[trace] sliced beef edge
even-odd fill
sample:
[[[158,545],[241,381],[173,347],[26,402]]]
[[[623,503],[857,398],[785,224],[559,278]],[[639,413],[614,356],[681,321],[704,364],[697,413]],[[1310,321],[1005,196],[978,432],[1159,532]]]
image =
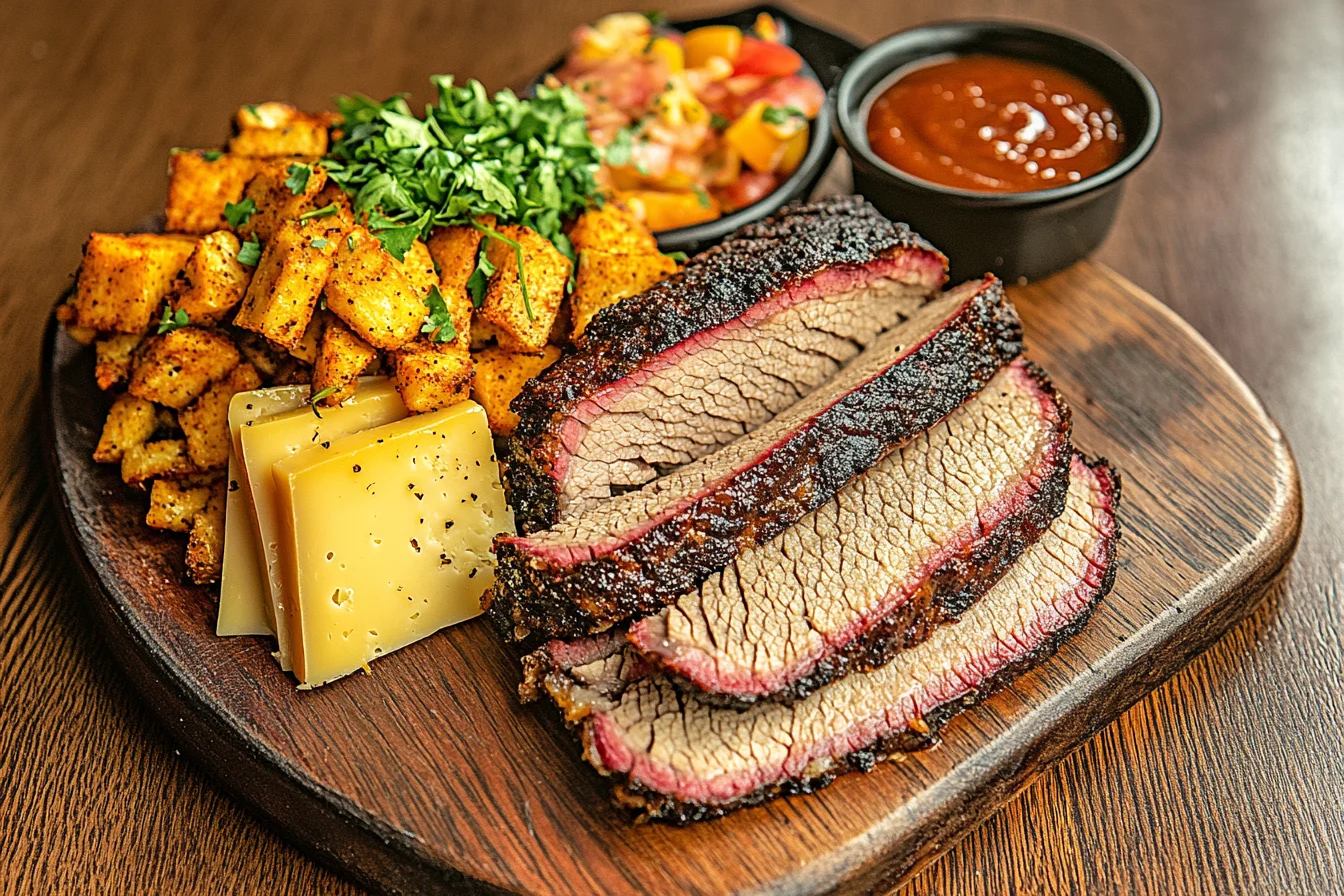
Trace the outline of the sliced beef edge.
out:
[[[1074,457],[1067,510],[958,624],[942,626],[931,638],[886,667],[831,683],[797,705],[759,704],[743,712],[704,704],[646,666],[613,636],[549,645],[528,658],[523,694],[546,692],[580,732],[584,756],[601,774],[614,778],[616,801],[650,819],[681,823],[711,818],[780,796],[815,791],[849,770],[869,771],[884,758],[932,745],[951,716],[984,699],[1049,656],[1082,627],[1114,583],[1119,533],[1120,476],[1105,462]]]
[[[989,277],[950,292],[926,306],[911,320],[887,333],[827,383],[761,429],[643,489],[611,499],[550,531],[498,539],[496,581],[486,598],[487,612],[506,639],[577,637],[662,608],[732,561],[743,549],[770,540],[829,499],[896,446],[925,430],[976,393],[1021,351],[1021,325],[997,278]]]
[[[787,532],[740,557],[669,608],[631,625],[628,638],[645,660],[721,705],[747,706],[759,699],[793,703],[846,674],[881,667],[899,651],[923,642],[941,623],[957,618],[1002,577],[1023,551],[1038,539],[1064,510],[1072,455],[1069,408],[1039,367],[1020,359],[997,374],[986,387],[915,440],[888,455]]]
[[[946,280],[946,258],[903,225],[891,223],[860,197],[849,196],[787,206],[775,215],[740,230],[727,241],[693,257],[680,272],[641,295],[627,299],[599,313],[586,331],[582,346],[527,384],[512,406],[520,419],[513,436],[508,439],[501,459],[506,469],[506,486],[522,532],[538,531],[559,520],[561,512],[561,474],[569,449],[561,432],[583,403],[598,392],[644,369],[661,355],[697,335],[741,317],[759,303],[825,271],[846,266],[865,266],[879,261],[897,271],[920,293],[932,293]]]

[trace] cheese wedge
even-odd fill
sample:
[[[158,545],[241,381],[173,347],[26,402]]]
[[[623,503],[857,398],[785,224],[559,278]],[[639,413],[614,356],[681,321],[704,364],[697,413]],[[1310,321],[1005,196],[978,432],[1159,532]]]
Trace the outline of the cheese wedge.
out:
[[[244,424],[278,413],[297,409],[306,404],[310,390],[307,384],[266,388],[237,394],[231,400],[228,416],[231,438],[227,484],[224,551],[222,565],[217,631],[220,636],[273,634],[275,629],[268,592],[263,575],[263,561],[250,507],[250,493],[245,468],[240,459],[240,431]]]
[[[240,452],[250,492],[252,514],[262,555],[268,598],[276,624],[277,658],[283,670],[291,669],[291,649],[289,631],[284,622],[287,602],[278,554],[280,532],[277,517],[277,505],[272,468],[277,461],[305,452],[328,454],[333,443],[343,437],[405,418],[408,413],[397,392],[394,381],[387,378],[371,378],[361,382],[354,397],[339,407],[321,410],[320,418],[310,406],[244,424],[240,430]]]
[[[334,441],[327,452],[310,451],[274,464],[274,474],[286,535],[282,555],[285,575],[294,673],[303,688],[318,686],[363,668],[374,659],[480,613],[480,597],[494,580],[493,538],[500,532],[513,532],[513,516],[505,501],[487,418],[481,406],[466,400],[448,409],[414,417]]]

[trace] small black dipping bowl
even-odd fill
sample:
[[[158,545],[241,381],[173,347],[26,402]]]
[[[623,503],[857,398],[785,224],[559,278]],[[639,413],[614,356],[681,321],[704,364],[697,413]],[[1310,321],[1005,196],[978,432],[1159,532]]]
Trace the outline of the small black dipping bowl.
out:
[[[693,254],[721,241],[736,229],[773,213],[788,202],[807,197],[826,170],[836,151],[833,110],[828,100],[812,123],[809,147],[799,167],[774,191],[759,201],[714,220],[695,225],[656,233],[659,248],[664,252],[681,251]],[[804,60],[803,74],[817,80],[827,92],[834,88],[844,68],[858,53],[858,47],[850,40],[776,6],[767,4],[749,7],[721,15],[669,22],[671,28],[683,32],[707,25],[734,25],[748,32],[761,12],[771,15],[781,27],[783,42],[792,47]],[[547,68],[546,72],[556,71],[565,62],[562,57]],[[528,86],[534,86],[544,75]]]
[[[851,63],[834,91],[837,139],[851,157],[855,189],[893,220],[904,221],[950,257],[953,283],[991,271],[1006,280],[1035,279],[1066,267],[1091,252],[1107,234],[1117,213],[1124,178],[1150,153],[1157,139],[1161,122],[1159,98],[1149,80],[1122,56],[1094,42],[1055,30],[1004,21],[958,21],[922,26],[894,34],[870,46]],[[936,57],[972,54],[996,55],[1044,63],[1074,74],[1094,86],[1112,105],[1121,122],[1126,142],[1123,155],[1114,165],[1080,181],[1057,187],[1024,193],[981,193],[939,185],[910,175],[879,158],[868,145],[866,122],[874,91],[899,69]]]

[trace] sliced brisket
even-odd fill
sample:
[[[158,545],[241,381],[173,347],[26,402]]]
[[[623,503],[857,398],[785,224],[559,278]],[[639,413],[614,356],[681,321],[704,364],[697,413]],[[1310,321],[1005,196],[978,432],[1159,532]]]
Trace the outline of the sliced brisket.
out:
[[[1090,465],[1075,457],[1063,515],[956,624],[942,625],[924,643],[902,652],[878,669],[848,676],[791,705],[763,701],[744,711],[715,706],[631,658],[616,637],[574,645],[551,645],[529,658],[529,687],[547,691],[572,723],[580,725],[586,758],[603,774],[616,778],[617,801],[652,818],[683,822],[712,817],[777,796],[814,790],[850,769],[868,770],[887,755],[929,745],[945,719],[982,698],[1046,656],[1080,627],[1114,580],[1119,479],[1103,461]]]
[[[692,259],[679,274],[598,314],[586,330],[580,347],[527,385],[512,406],[521,419],[504,452],[505,480],[521,533],[535,532],[621,489],[642,485],[664,470],[685,464],[756,428],[828,379],[883,331],[913,312],[945,280],[946,258],[902,225],[890,223],[860,197],[834,197],[814,204],[790,206]]]
[[[502,537],[496,544],[498,567],[488,612],[506,637],[577,637],[665,607],[732,561],[743,550],[778,536],[897,446],[919,434],[975,394],[1021,350],[1021,326],[997,279],[989,278],[957,288],[923,305],[911,319],[879,336],[871,346],[825,384],[748,435],[641,488],[587,507],[547,530],[529,535]],[[1064,469],[1067,448],[1057,464]]]
[[[919,436],[887,456],[793,526],[757,549],[749,550],[663,611],[630,626],[629,639],[648,661],[731,704],[743,705],[763,697],[793,701],[846,674],[883,665],[896,652],[924,640],[939,623],[958,616],[988,590],[1063,510],[1071,456],[1069,410],[1041,370],[1028,362],[1018,361],[995,376],[982,391]]]

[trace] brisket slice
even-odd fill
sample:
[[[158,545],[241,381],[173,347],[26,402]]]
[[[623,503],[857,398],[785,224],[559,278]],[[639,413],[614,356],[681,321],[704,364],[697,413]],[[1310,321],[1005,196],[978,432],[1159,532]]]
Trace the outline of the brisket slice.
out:
[[[741,551],[779,535],[900,444],[918,435],[979,390],[1021,350],[1021,328],[999,281],[992,277],[963,285],[922,306],[911,319],[886,332],[831,380],[749,435],[658,480],[584,510],[537,534],[498,538],[496,582],[488,604],[491,617],[506,637],[520,640],[536,632],[547,637],[577,637],[662,608],[731,562]]]
[[[745,705],[760,698],[793,701],[844,675],[884,664],[898,651],[924,640],[938,624],[958,616],[990,588],[1063,511],[1071,458],[1069,409],[1039,368],[1021,359],[997,374],[981,392],[922,434],[890,454],[788,530],[741,556],[662,612],[631,625],[629,639],[647,660],[728,704]]]
[[[1045,658],[1081,627],[1114,581],[1118,526],[1119,479],[1107,464],[1074,458],[1064,514],[957,623],[941,626],[929,639],[875,670],[848,676],[791,705],[763,701],[744,711],[714,706],[624,654],[619,639],[564,646],[561,652],[588,662],[575,667],[551,660],[551,646],[529,658],[527,688],[547,691],[571,723],[580,726],[585,757],[600,773],[617,779],[616,800],[650,818],[681,822],[710,818],[781,795],[811,792],[851,769],[870,770],[882,758],[933,744],[943,723]]]
[[[511,405],[521,419],[503,454],[505,480],[521,533],[534,532],[552,525],[566,514],[708,453],[757,427],[821,384],[883,331],[910,314],[946,280],[946,258],[902,225],[891,223],[859,197],[833,197],[814,204],[790,206],[691,259],[682,271],[639,295],[602,310],[589,325],[578,349],[528,383]]]

